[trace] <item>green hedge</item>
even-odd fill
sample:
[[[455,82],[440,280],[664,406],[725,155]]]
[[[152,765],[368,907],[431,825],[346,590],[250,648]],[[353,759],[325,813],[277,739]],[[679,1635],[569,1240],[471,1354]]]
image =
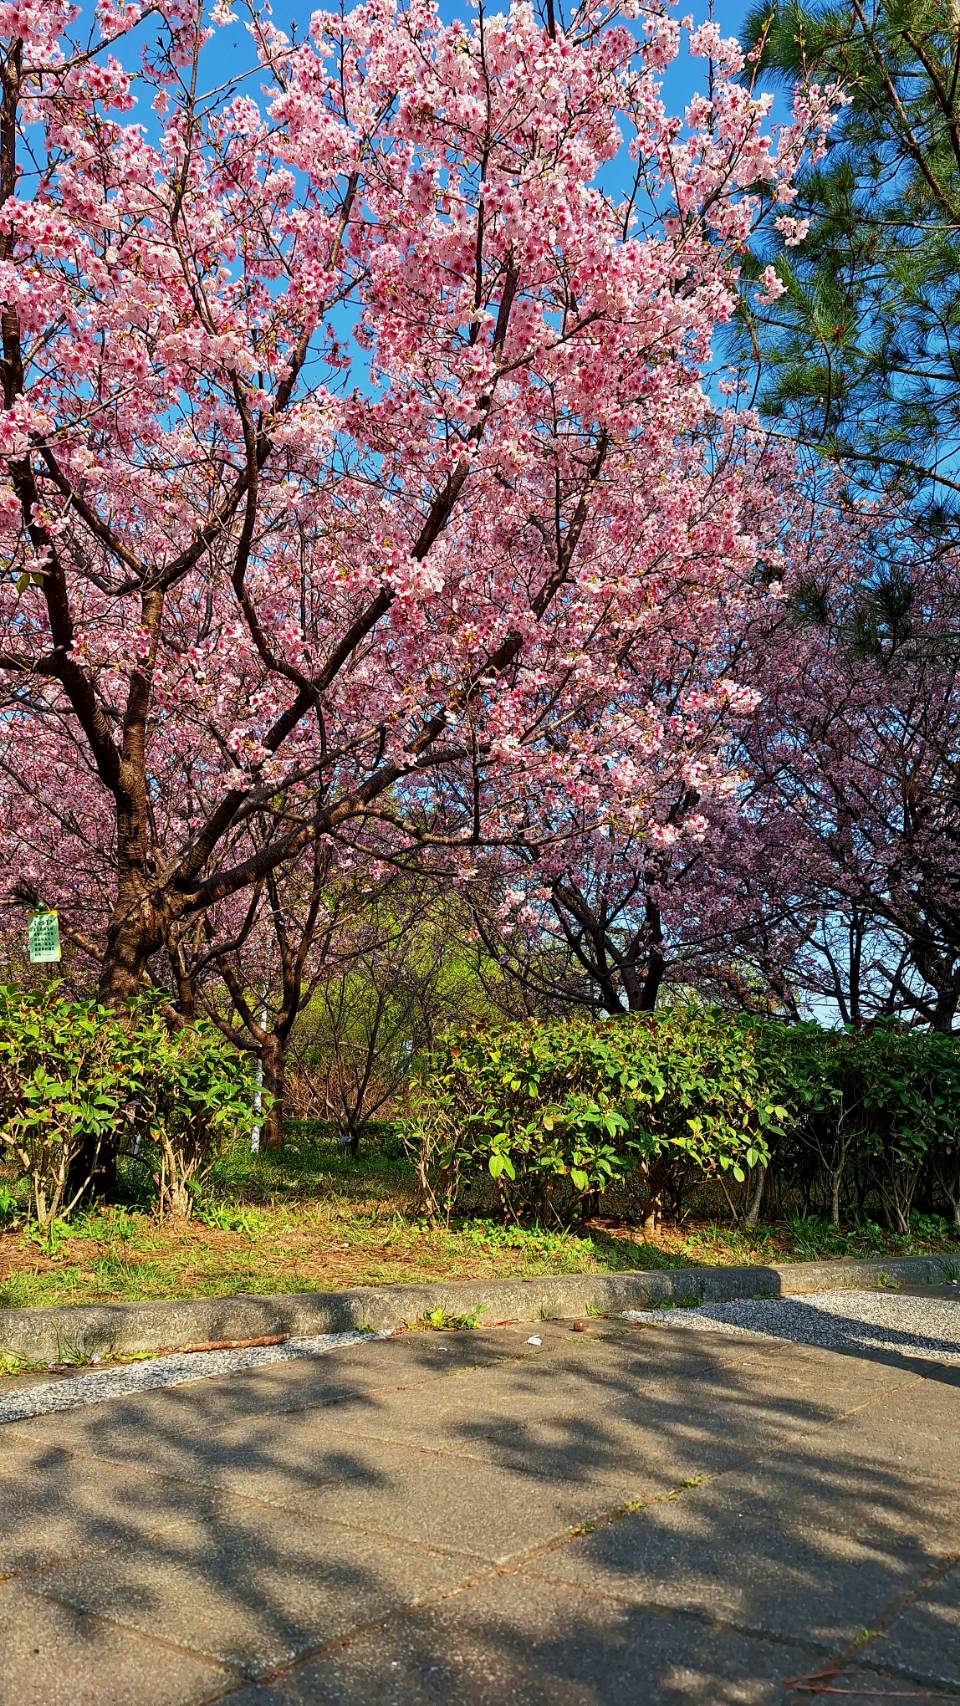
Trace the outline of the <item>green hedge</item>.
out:
[[[86,1193],[93,1175],[122,1151],[144,1168],[160,1212],[189,1213],[192,1188],[204,1175],[231,1136],[252,1124],[252,1085],[250,1060],[228,1045],[213,1025],[201,1020],[188,1026],[170,1025],[159,1001],[143,999],[121,1014],[92,1002],[68,1000],[55,985],[35,994],[0,986],[0,1157],[8,1170],[28,1184],[34,1218],[44,1227],[68,1215]]]
[[[960,1058],[955,1040],[888,1026],[846,1033],[697,1008],[673,1008],[656,1015],[597,1021],[582,1019],[523,1024],[455,1037],[433,1056],[420,1090],[412,1139],[422,1184],[432,1210],[448,1213],[472,1200],[496,1197],[505,1217],[570,1221],[610,1192],[645,1224],[680,1213],[692,1190],[710,1181],[732,1216],[757,1217],[762,1193],[789,1195],[839,1221],[843,1213],[877,1198],[890,1225],[904,1231],[919,1190],[960,1224]]]

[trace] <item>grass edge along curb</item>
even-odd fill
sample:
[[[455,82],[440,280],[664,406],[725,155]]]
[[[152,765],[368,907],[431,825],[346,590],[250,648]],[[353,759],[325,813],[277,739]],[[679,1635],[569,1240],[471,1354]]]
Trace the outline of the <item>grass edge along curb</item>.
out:
[[[485,1281],[469,1280],[261,1296],[250,1294],[195,1299],[0,1309],[0,1354],[30,1363],[87,1362],[90,1357],[185,1348],[199,1344],[272,1335],[306,1337],[353,1330],[380,1331],[422,1325],[433,1314],[448,1318],[475,1318],[480,1325],[568,1318],[587,1313],[610,1315],[635,1307],[795,1295],[839,1288],[868,1289],[887,1284],[938,1284],[956,1276],[957,1264],[945,1256],[855,1259],[763,1266],[694,1268]]]

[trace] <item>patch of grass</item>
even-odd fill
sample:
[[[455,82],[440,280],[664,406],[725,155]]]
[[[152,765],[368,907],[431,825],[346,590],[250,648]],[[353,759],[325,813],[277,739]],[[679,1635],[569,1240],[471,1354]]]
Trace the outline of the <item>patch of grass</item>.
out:
[[[422,1329],[445,1331],[475,1330],[481,1324],[482,1308],[471,1313],[463,1314],[451,1313],[441,1308],[436,1308],[418,1319],[416,1326]]]
[[[39,1366],[18,1357],[0,1353],[0,1377],[16,1377]]]
[[[202,1198],[195,1209],[194,1217],[200,1224],[217,1230],[243,1233],[249,1237],[261,1236],[269,1227],[269,1215],[262,1210],[252,1206],[245,1207],[237,1203],[223,1203]]]
[[[223,1156],[196,1197],[191,1221],[159,1223],[136,1196],[142,1169],[125,1164],[122,1205],[91,1209],[58,1226],[52,1240],[32,1238],[19,1210],[0,1230],[0,1307],[340,1289],[362,1285],[652,1270],[731,1264],[760,1266],[813,1256],[957,1254],[956,1273],[960,1278],[960,1238],[944,1219],[917,1215],[909,1237],[893,1235],[866,1219],[841,1232],[813,1216],[753,1228],[734,1227],[706,1218],[646,1235],[626,1224],[600,1217],[575,1230],[507,1225],[475,1215],[448,1226],[430,1224],[420,1209],[415,1176],[394,1128],[385,1127],[363,1142],[357,1160],[344,1153],[331,1130],[320,1125],[292,1125],[284,1152],[254,1156],[238,1145]],[[697,1303],[692,1297],[678,1300],[681,1307]],[[1,1176],[0,1189],[13,1190]]]
[[[28,1307],[33,1302],[31,1276],[24,1273],[15,1272],[0,1280],[0,1307],[9,1308]]]

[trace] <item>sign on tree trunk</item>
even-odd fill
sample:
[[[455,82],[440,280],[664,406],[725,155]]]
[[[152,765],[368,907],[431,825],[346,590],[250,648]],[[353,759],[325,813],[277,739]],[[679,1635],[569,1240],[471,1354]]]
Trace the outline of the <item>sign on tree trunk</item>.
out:
[[[42,963],[57,962],[61,960],[61,948],[59,932],[58,916],[55,911],[37,912],[30,918],[28,928],[29,958],[31,963]]]

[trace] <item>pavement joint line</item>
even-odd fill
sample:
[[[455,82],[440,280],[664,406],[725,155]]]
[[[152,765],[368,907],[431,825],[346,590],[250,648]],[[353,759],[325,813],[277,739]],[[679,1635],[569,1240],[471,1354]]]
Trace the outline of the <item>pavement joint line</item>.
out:
[[[784,1448],[803,1436],[792,1433],[777,1445],[753,1454],[747,1453],[723,1469],[678,1484],[666,1492],[653,1494],[648,1498],[627,1501],[582,1523],[561,1531],[539,1545],[496,1564],[496,1569],[523,1568],[526,1562],[652,1506],[671,1501],[719,1481],[751,1464],[759,1465],[782,1454]],[[301,1521],[321,1524],[414,1549],[421,1549],[425,1543],[386,1531],[326,1516],[307,1516],[298,1505],[224,1487],[220,1483],[140,1467],[142,1472],[154,1481],[204,1490],[244,1504],[295,1514]],[[814,1431],[820,1432],[872,1406],[882,1404],[891,1391],[900,1391],[902,1387],[884,1388],[863,1403],[814,1425]],[[68,1446],[55,1447],[60,1454],[79,1461],[123,1467],[122,1460]],[[440,1546],[435,1549],[443,1555],[481,1560],[484,1555]],[[405,1442],[394,1442],[377,1439],[371,1443],[407,1446]],[[174,1519],[158,1533],[177,1526],[182,1519]],[[550,1479],[529,1471],[518,1471],[536,1479]],[[16,1573],[11,1579],[23,1579],[35,1572]],[[25,1447],[36,1443],[22,1438],[17,1442]],[[450,1455],[455,1462],[457,1455],[432,1452],[434,1456]],[[37,1573],[57,1566],[45,1565]]]
[[[950,1683],[895,1668],[863,1667],[856,1663],[855,1670],[845,1673],[831,1666],[829,1670],[812,1674],[809,1680],[792,1681],[786,1686],[790,1701],[795,1703],[800,1696],[803,1700],[836,1696],[841,1701],[847,1696],[860,1700],[868,1697],[879,1702],[911,1702],[918,1706],[925,1706],[929,1702],[953,1701],[960,1698],[960,1692]],[[873,1689],[864,1685],[872,1677],[897,1682],[920,1684],[921,1693],[915,1686],[904,1690]],[[849,1674],[854,1677],[855,1687],[841,1689],[830,1687],[829,1678]]]
[[[208,1482],[145,1470],[155,1480],[221,1494],[225,1501],[295,1516],[306,1525],[330,1528],[392,1545],[402,1550],[422,1552],[489,1565],[494,1574],[517,1572],[541,1556],[549,1555],[572,1542],[650,1508],[671,1502],[721,1481],[750,1465],[760,1465],[779,1454],[780,1447],[769,1451],[743,1457],[723,1469],[677,1485],[664,1492],[627,1501],[584,1522],[562,1530],[532,1548],[497,1561],[476,1552],[412,1538],[390,1531],[321,1514],[305,1513],[301,1506]],[[15,1572],[0,1580],[27,1581],[75,1562],[103,1556],[128,1543],[120,1540],[63,1561],[41,1565],[34,1570]],[[179,1526],[183,1519],[176,1517],[155,1532],[164,1533]],[[86,1455],[60,1447],[64,1454],[87,1462]],[[114,1463],[114,1459],[92,1458],[88,1461]],[[947,1560],[947,1567],[952,1567],[953,1557]]]
[[[311,1660],[341,1650],[371,1630],[384,1629],[396,1622],[420,1613],[468,1591],[472,1588],[508,1575],[515,1574],[583,1535],[584,1527],[580,1526],[555,1536],[535,1547],[480,1569],[466,1579],[434,1595],[420,1599],[407,1607],[399,1607],[385,1617],[368,1621],[330,1642],[321,1643],[285,1665],[269,1672],[250,1672],[244,1667],[229,1664],[200,1651],[136,1630],[137,1634],[171,1650],[185,1652],[214,1664],[225,1672],[226,1687],[207,1698],[211,1701],[226,1698],[249,1681],[267,1684],[295,1671]],[[781,1454],[797,1436],[793,1434],[776,1447],[751,1455],[747,1454],[725,1469],[697,1480],[696,1485],[682,1484],[636,1504],[632,1501],[600,1516],[587,1526],[588,1532],[600,1526],[605,1526],[639,1510],[671,1500],[722,1479],[742,1468],[746,1462],[762,1463]],[[955,1555],[926,1573],[917,1585],[888,1608],[885,1617],[887,1623],[931,1584],[947,1573],[956,1561]],[[884,1403],[892,1388],[886,1386],[870,1398],[815,1425],[813,1431],[819,1433],[849,1416]],[[453,1553],[450,1549],[408,1540],[393,1534],[378,1535],[394,1545],[432,1554],[461,1556],[466,1560],[482,1562],[476,1554]],[[25,1583],[35,1596],[64,1604],[74,1612],[79,1609],[68,1601],[60,1601],[55,1590],[43,1585],[42,1581],[31,1583]],[[718,1620],[689,1608],[650,1607],[665,1615],[686,1615],[717,1626]],[[787,1639],[731,1623],[729,1627],[737,1629],[750,1638],[773,1644],[785,1644]],[[345,1530],[377,1536],[380,1532],[318,1516],[315,1521]],[[242,1503],[277,1507],[274,1501],[240,1493],[226,1492],[225,1497]],[[102,1614],[84,1611],[83,1615],[126,1630],[129,1626]],[[161,1475],[154,1478],[194,1486],[189,1477],[185,1483],[182,1477]],[[853,1653],[858,1663],[863,1664],[868,1647],[853,1647]],[[820,1644],[807,1641],[798,1643],[819,1651],[824,1651]],[[84,1458],[85,1454],[58,1447],[72,1457]],[[506,1359],[525,1363],[526,1357]],[[918,1372],[916,1382],[926,1378]],[[462,1369],[450,1372],[465,1373],[472,1371]],[[727,1626],[726,1620],[719,1620],[720,1626]],[[93,1461],[104,1461],[94,1454]],[[303,1409],[325,1407],[310,1405]],[[23,1444],[36,1443],[24,1439]],[[566,1589],[573,1584],[563,1583]]]
[[[374,1632],[381,1632],[480,1587],[518,1572],[519,1566],[512,1561],[503,1563],[406,1606],[399,1607],[383,1617],[371,1620],[323,1643],[283,1665],[259,1674],[256,1679],[261,1686],[269,1686],[293,1674],[303,1666],[344,1650],[364,1636]],[[830,1650],[827,1646],[802,1637],[792,1638],[755,1630],[692,1608],[672,1607],[651,1603],[643,1608],[665,1618],[692,1621],[717,1631],[739,1633],[772,1646],[807,1647],[813,1653],[822,1654]],[[578,1584],[560,1581],[550,1583],[582,1600],[584,1591]],[[591,1589],[591,1598],[605,1597]]]
[[[461,1583],[456,1584],[432,1597],[416,1601],[410,1607],[400,1607],[383,1618],[369,1621],[331,1642],[323,1643],[301,1655],[288,1665],[267,1673],[248,1672],[245,1667],[231,1666],[204,1653],[151,1635],[145,1637],[171,1650],[186,1652],[192,1656],[217,1664],[227,1674],[228,1686],[217,1694],[209,1696],[209,1700],[226,1699],[239,1687],[251,1682],[269,1684],[314,1659],[341,1650],[365,1633],[386,1628],[397,1621],[442,1603],[474,1587],[510,1574],[516,1574],[541,1557],[546,1557],[589,1532],[611,1525],[629,1515],[696,1491],[698,1487],[712,1484],[752,1463],[758,1464],[782,1454],[784,1447],[799,1436],[793,1434],[776,1447],[752,1455],[746,1454],[725,1469],[697,1480],[695,1485],[681,1483],[668,1491],[637,1502],[631,1501],[599,1515],[589,1523],[566,1530],[535,1547],[498,1562],[486,1561],[487,1565]],[[313,1521],[349,1532],[361,1533],[411,1550],[437,1553],[481,1562],[481,1556],[409,1540],[404,1537],[325,1517],[316,1517]],[[892,1389],[886,1385],[869,1399],[815,1425],[813,1430],[818,1433],[855,1414],[883,1403]],[[35,1581],[30,1582],[29,1575],[18,1577],[36,1597],[51,1599],[74,1611],[78,1608],[70,1602],[60,1600],[55,1591],[42,1584],[42,1572],[37,1572]],[[946,1574],[956,1561],[955,1555],[928,1573],[903,1601],[908,1604],[933,1581]],[[267,1506],[273,1509],[290,1508],[271,1500],[225,1490],[225,1497],[242,1503]],[[155,1479],[181,1485],[199,1485],[216,1489],[216,1483],[195,1482],[190,1478],[155,1474],[148,1472]],[[100,1613],[81,1613],[121,1629],[134,1628]],[[753,1639],[783,1644],[784,1640],[744,1628],[743,1632]],[[898,1600],[886,1614],[887,1623],[903,1608]],[[58,1446],[66,1455],[83,1460],[88,1455]],[[853,1656],[865,1654],[868,1648],[853,1647]],[[813,1651],[828,1650],[807,1641]],[[111,1461],[92,1454],[92,1461]],[[687,1615],[698,1616],[692,1609],[687,1608]],[[525,1363],[525,1357],[508,1359]],[[176,1520],[163,1528],[178,1526]],[[707,1616],[700,1620],[716,1623]],[[428,1455],[442,1456],[447,1454],[435,1452]],[[917,1383],[926,1377],[917,1374]],[[659,1607],[659,1612],[672,1609]],[[892,1390],[904,1390],[900,1385]],[[678,1613],[685,1608],[674,1608]],[[862,1655],[857,1662],[863,1663]]]
[[[526,1570],[539,1557],[548,1556],[584,1535],[583,1526],[567,1531],[425,1599],[357,1627],[330,1642],[323,1643],[284,1666],[260,1674],[255,1680],[264,1687],[295,1673],[302,1666],[344,1650],[365,1634],[385,1631],[390,1626],[442,1604],[473,1588]],[[688,1607],[666,1607],[652,1603],[644,1607],[662,1616],[684,1618],[722,1631],[728,1630],[772,1646],[808,1647],[811,1652],[824,1656],[836,1650],[809,1637],[789,1637],[762,1631]],[[705,1478],[694,1486],[681,1484],[667,1493],[619,1507],[586,1526],[586,1532],[611,1525],[627,1516],[674,1499],[720,1480],[743,1466],[743,1462]],[[904,1601],[909,1602],[948,1571],[957,1560],[955,1556],[925,1574]],[[581,1586],[542,1575],[535,1568],[529,1573],[582,1597]],[[635,1600],[591,1588],[592,1595],[620,1603],[637,1604]],[[760,1462],[775,1453],[764,1453],[745,1461]],[[888,1620],[902,1608],[896,1601],[894,1610],[887,1612]],[[843,1653],[866,1651],[851,1644]],[[211,1699],[228,1699],[232,1688]]]
[[[308,1513],[300,1506],[283,1503],[263,1496],[221,1487],[215,1483],[201,1482],[147,1471],[153,1480],[170,1482],[177,1486],[214,1492],[230,1503],[297,1518],[306,1527],[336,1529],[348,1534],[358,1535],[411,1552],[425,1552],[471,1563],[488,1564],[492,1562],[484,1554],[435,1542],[422,1540],[316,1513]],[[117,1550],[131,1550],[129,1538],[122,1537],[101,1547],[87,1548],[73,1554],[20,1571],[13,1571],[0,1575],[0,1584],[15,1582],[30,1586],[32,1591],[41,1591],[40,1587],[32,1588],[33,1581],[70,1565],[105,1557]],[[159,1536],[181,1527],[186,1518],[174,1516],[151,1532]],[[144,1536],[145,1543],[153,1536]]]
[[[505,1572],[500,1565],[481,1570],[465,1580],[393,1610],[380,1617],[370,1619],[339,1636],[324,1641],[290,1661],[257,1674],[254,1679],[260,1686],[268,1686],[292,1674],[304,1665],[326,1657],[344,1649],[365,1635],[384,1631],[392,1625],[443,1604],[459,1595],[496,1579]]]
[[[732,1633],[763,1641],[771,1645],[791,1648],[806,1647],[813,1653],[826,1655],[836,1651],[833,1643],[807,1635],[788,1634],[757,1627],[734,1618],[695,1606],[666,1604],[662,1601],[624,1594],[591,1585],[589,1591],[591,1599],[607,1601],[614,1605],[642,1610],[660,1616],[694,1622],[723,1633]],[[552,1587],[575,1593],[582,1597],[584,1590],[581,1584],[532,1569],[531,1578]],[[502,1573],[517,1573],[506,1569]]]
[[[870,1664],[869,1653],[878,1639],[883,1639],[892,1623],[960,1563],[960,1552],[955,1552],[929,1566],[912,1586],[894,1597],[869,1625],[869,1639],[862,1641],[853,1640],[840,1649],[830,1667],[831,1674],[841,1674],[855,1663],[882,1673],[882,1661],[877,1665]],[[804,1685],[808,1680],[815,1681],[819,1675],[828,1675],[827,1669],[808,1678],[792,1679],[784,1685],[786,1689],[804,1691]],[[919,1679],[926,1681],[935,1680],[928,1677]]]
[[[579,1525],[498,1563],[472,1577],[410,1607],[400,1607],[383,1618],[374,1620],[314,1649],[275,1671],[261,1674],[256,1680],[262,1685],[268,1685],[290,1674],[303,1665],[342,1650],[364,1634],[380,1631],[419,1612],[443,1603],[472,1588],[522,1571],[538,1558],[547,1556],[598,1528],[611,1526],[627,1516],[697,1491],[699,1487],[712,1484],[743,1468],[745,1463],[761,1463],[767,1458],[777,1455],[776,1450],[745,1457],[724,1470],[705,1476],[692,1485],[680,1483],[669,1491],[638,1502],[630,1501],[603,1514],[586,1525]],[[871,1400],[820,1425],[825,1429],[848,1414],[882,1401],[889,1389],[885,1388]],[[763,1634],[744,1628],[741,1632],[772,1645],[790,1645],[786,1638]],[[825,1655],[831,1651],[829,1645],[811,1642],[808,1638],[791,1644],[809,1646],[811,1652]],[[686,1607],[687,1615],[713,1627],[722,1626],[716,1619]],[[563,1583],[564,1587],[581,1593],[576,1584]],[[661,1613],[670,1615],[672,1608],[655,1607]],[[225,1691],[219,1698],[228,1698],[229,1691]],[[336,1524],[351,1529],[356,1525]],[[371,1530],[359,1530],[369,1535]],[[678,1615],[683,1608],[675,1608]]]
[[[296,1495],[273,1497],[243,1491],[191,1475],[171,1474],[146,1468],[140,1470],[153,1480],[221,1495],[225,1499],[293,1515],[305,1523],[315,1523],[418,1549],[427,1543],[379,1529],[320,1514],[307,1515],[300,1505],[288,1501]],[[676,1485],[668,1491],[626,1501],[570,1529],[564,1529],[529,1552],[513,1555],[509,1562],[517,1561],[519,1567],[529,1557],[537,1556],[542,1548],[552,1549],[653,1505],[668,1502],[738,1471],[751,1464],[763,1462],[767,1456],[776,1455],[776,1447],[772,1452],[755,1455],[745,1454],[721,1470]],[[434,1458],[447,1458],[452,1462],[487,1463],[486,1459],[434,1450],[404,1441],[357,1435],[350,1430],[352,1437],[367,1437],[372,1444],[385,1445]],[[124,1467],[121,1460],[80,1451],[68,1446],[55,1448],[62,1454],[78,1461]],[[445,1555],[482,1560],[484,1554],[430,1542],[430,1546]],[[534,1481],[552,1482],[556,1477],[534,1470],[519,1468],[510,1471]],[[118,1542],[83,1555],[92,1557],[111,1550]],[[177,1527],[183,1519],[175,1518],[157,1533]],[[362,1472],[355,1476],[341,1477],[341,1481],[363,1480]],[[508,1561],[503,1559],[496,1567],[506,1569]],[[42,1565],[38,1570],[56,1568],[60,1565]],[[818,1425],[827,1427],[839,1417]],[[25,1573],[16,1572],[14,1580]],[[330,1487],[339,1483],[332,1478]],[[349,1430],[330,1430],[339,1433]]]
[[[426,1611],[430,1611],[477,1588],[518,1573],[523,1566],[522,1559],[511,1559],[479,1572],[473,1576],[378,1618],[369,1620],[269,1671],[260,1672],[255,1679],[258,1685],[266,1687],[293,1675],[306,1664],[327,1658],[347,1649],[359,1639],[372,1633],[381,1633]],[[719,1632],[736,1632],[769,1646],[807,1647],[812,1654],[824,1655],[830,1648],[806,1638],[790,1638],[757,1631],[691,1608],[667,1607],[652,1603],[645,1608],[664,1618],[693,1621]],[[582,1599],[584,1590],[577,1584],[562,1581],[553,1584]],[[211,1700],[228,1699],[233,1689],[226,1689]],[[591,1597],[599,1597],[592,1589]]]
[[[222,1501],[295,1517],[305,1526],[336,1529],[393,1545],[402,1550],[434,1553],[439,1556],[479,1563],[492,1563],[484,1554],[432,1541],[428,1543],[392,1532],[304,1510],[302,1506],[210,1482],[141,1467],[141,1472],[156,1482],[219,1495]],[[106,1556],[119,1548],[130,1548],[130,1540],[123,1536],[115,1541],[21,1571],[15,1571],[0,1575],[0,1583],[11,1581],[26,1582],[71,1564]],[[116,1459],[94,1456],[66,1447],[56,1447],[60,1454],[84,1463],[126,1467]],[[180,1527],[187,1518],[177,1516],[161,1522],[153,1532],[159,1535]],[[362,1475],[340,1479],[361,1480]]]
[[[911,1694],[903,1697],[921,1702],[931,1699],[960,1699],[960,1687],[955,1683],[900,1667],[866,1663],[862,1666],[864,1673],[897,1681],[909,1682],[920,1685],[925,1690],[921,1695]],[[889,1698],[889,1692],[881,1697],[878,1693],[877,1698]],[[935,1694],[930,1693],[931,1688],[937,1690]]]
[[[460,1557],[485,1565],[466,1580],[427,1598],[421,1599],[406,1607],[399,1607],[382,1618],[370,1620],[330,1642],[321,1643],[287,1664],[269,1672],[258,1673],[239,1666],[227,1667],[221,1660],[214,1660],[231,1675],[230,1685],[219,1693],[208,1697],[210,1702],[226,1698],[238,1688],[252,1682],[267,1685],[288,1675],[306,1663],[343,1649],[362,1635],[385,1629],[395,1622],[443,1603],[472,1588],[519,1572],[538,1557],[548,1555],[597,1528],[609,1526],[638,1510],[669,1501],[722,1478],[749,1462],[763,1460],[746,1456],[733,1465],[692,1485],[680,1483],[668,1492],[637,1503],[632,1501],[601,1514],[588,1524],[565,1530],[537,1546],[499,1561],[483,1559],[482,1555],[458,1552],[419,1541],[409,1541],[390,1533],[325,1517],[314,1517],[313,1523],[335,1527],[349,1533],[362,1533],[368,1537],[406,1546],[408,1550]],[[43,1586],[41,1570],[32,1584],[27,1580],[28,1589],[37,1597],[51,1599],[75,1611],[79,1609],[68,1600],[61,1600],[54,1590]],[[273,1501],[230,1492],[226,1496],[239,1502],[268,1506],[272,1509],[290,1509]],[[209,1659],[209,1654],[155,1637],[150,1637],[165,1646],[188,1653],[199,1659]],[[87,1616],[97,1616],[112,1626],[138,1633],[140,1629],[104,1615],[84,1612]],[[157,1479],[174,1481],[177,1485],[197,1485],[180,1477],[157,1476]],[[700,1620],[716,1626],[717,1620],[704,1616]],[[807,1642],[812,1651],[826,1651]],[[66,1448],[67,1455],[80,1456]],[[758,1637],[770,1643],[772,1637]]]
[[[894,1665],[883,1665],[867,1662],[862,1668],[868,1673],[878,1676],[920,1684],[926,1691],[933,1687],[939,1693],[932,1698],[960,1698],[960,1685],[951,1681],[934,1677],[929,1674]],[[928,1693],[917,1697],[921,1700],[928,1698]]]
[[[375,1445],[393,1445],[434,1458],[462,1459],[472,1462],[488,1462],[486,1458],[477,1456],[475,1452],[453,1449],[449,1447],[423,1445],[418,1442],[390,1435],[373,1435],[352,1427],[337,1426],[334,1422],[327,1431],[334,1434],[347,1434],[351,1437]],[[817,1427],[828,1427],[846,1419],[878,1402],[892,1391],[905,1391],[911,1388],[898,1386],[891,1388],[885,1387],[880,1395],[873,1395],[862,1403],[813,1425]],[[333,1399],[313,1404],[308,1403],[270,1414],[305,1414],[312,1409],[333,1409],[341,1403],[354,1401],[355,1395],[340,1395]],[[483,1434],[482,1439],[495,1439],[502,1429],[492,1428],[489,1434]],[[519,1467],[512,1472],[537,1476],[540,1472]],[[210,1432],[216,1432],[234,1424],[230,1421],[214,1425]],[[410,1388],[405,1385],[390,1390],[401,1392]],[[918,1375],[910,1386],[926,1377]],[[462,1375],[471,1371],[456,1371]],[[522,1364],[526,1358],[517,1358]]]
[[[24,1583],[25,1589],[34,1599],[49,1602],[95,1624],[102,1624],[125,1635],[132,1635],[168,1652],[187,1655],[223,1671],[231,1686],[231,1693],[235,1687],[257,1680],[255,1674],[238,1665],[182,1643],[119,1620],[106,1613],[85,1608],[53,1591]]]

